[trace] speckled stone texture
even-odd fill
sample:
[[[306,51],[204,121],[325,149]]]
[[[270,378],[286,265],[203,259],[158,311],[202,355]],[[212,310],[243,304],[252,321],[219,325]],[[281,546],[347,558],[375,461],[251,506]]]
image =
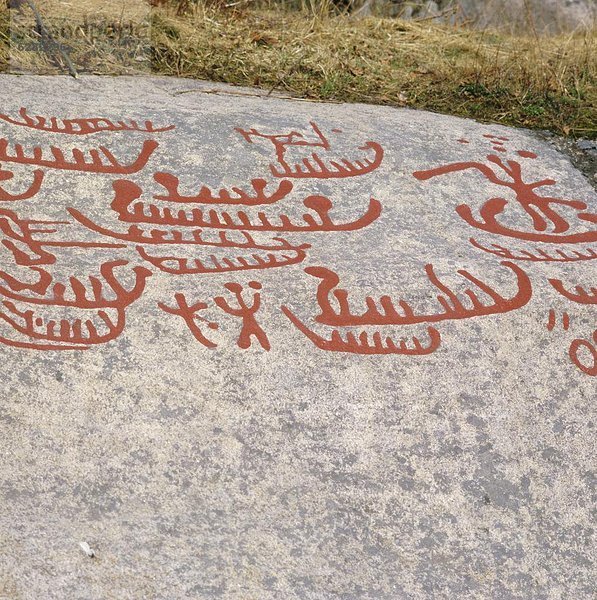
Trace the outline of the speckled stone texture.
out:
[[[0,338],[9,342],[0,345],[0,598],[31,599],[425,600],[430,599],[583,600],[594,594],[594,502],[595,304],[578,302],[580,285],[589,301],[595,284],[595,194],[587,180],[556,149],[526,132],[423,112],[361,105],[321,104],[271,97],[249,90],[174,79],[24,77],[0,76],[0,113],[18,121],[20,107],[48,117],[152,120],[155,127],[176,126],[168,131],[98,131],[84,136],[46,131],[0,119],[0,132],[12,153],[0,144],[1,181],[0,185]],[[351,231],[253,233],[263,246],[282,236],[294,247],[310,243],[303,261],[283,267],[175,276],[144,260],[138,249],[161,256],[198,258],[196,246],[146,245],[92,231],[72,215],[81,215],[124,238],[133,222],[119,221],[113,183],[124,179],[139,187],[146,206],[165,190],[152,176],[159,171],[180,177],[180,195],[195,195],[202,187],[251,190],[250,179],[266,178],[268,194],[284,179],[271,175],[277,161],[272,139],[244,137],[235,128],[279,135],[295,131],[315,141],[314,121],[331,147],[293,146],[287,151],[299,162],[314,151],[340,165],[373,155],[369,141],[383,147],[383,161],[372,173],[342,178],[291,178],[294,190],[272,206],[213,206],[232,214],[243,209],[256,224],[259,212],[289,215],[296,224],[313,211],[302,203],[309,194],[330,197],[333,223],[354,222],[379,201],[382,213],[367,226]],[[12,297],[49,298],[55,283],[78,277],[92,300],[90,277],[100,277],[100,264],[121,260],[119,283],[131,290],[136,267],[147,270],[144,290],[126,309],[126,326],[114,340],[82,350],[30,349],[37,339],[14,327],[41,316],[36,336],[50,319],[73,318],[68,307],[28,303],[17,318]],[[376,333],[429,343],[428,326],[440,332],[442,344],[428,355],[362,354],[319,349],[281,310],[282,305],[310,329],[330,340],[333,326],[318,322],[317,277],[304,271],[317,265],[337,273],[355,316],[366,313],[365,297],[391,296],[397,308],[403,298],[423,322],[382,327],[339,327],[344,340],[348,331]],[[21,144],[27,157],[38,144],[49,161],[53,144],[73,161],[72,149],[108,148],[120,163],[132,164],[147,139],[159,142],[142,169],[130,174],[95,173],[22,163],[12,144]],[[487,169],[510,182],[495,160],[520,164],[523,181],[556,180],[535,190],[540,195],[578,203],[548,205],[565,219],[566,227],[532,221],[512,189],[490,180]],[[248,349],[238,347],[241,319],[218,307],[215,297],[236,306],[229,283],[241,284],[248,305],[258,292],[262,302],[255,316],[272,348],[267,352],[254,336]],[[482,206],[494,197],[509,203],[498,224],[534,238],[507,237],[474,227]],[[184,319],[157,306],[175,307],[175,293],[208,305],[190,323],[218,347],[207,348],[196,339]],[[459,318],[436,297],[450,294],[431,285],[428,266],[462,302]],[[28,199],[8,201],[30,187],[36,167],[45,172],[40,191]],[[465,161],[478,166],[426,178],[419,172]],[[474,290],[483,306],[500,305],[496,313],[480,316],[466,290]],[[53,279],[46,291],[31,289],[44,271]],[[70,247],[72,241],[111,244],[105,247]],[[518,294],[532,294],[517,306],[503,307]],[[562,294],[549,280],[558,280],[575,301]],[[460,204],[470,206],[472,224],[465,220]],[[460,270],[491,288],[476,287]],[[160,226],[140,222],[145,234]],[[495,254],[473,247],[470,238]],[[61,221],[52,226],[31,221]]]

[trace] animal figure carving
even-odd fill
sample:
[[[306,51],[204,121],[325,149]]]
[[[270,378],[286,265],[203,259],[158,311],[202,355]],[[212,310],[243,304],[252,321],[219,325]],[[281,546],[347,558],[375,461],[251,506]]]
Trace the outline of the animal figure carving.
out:
[[[208,308],[208,304],[201,301],[189,305],[184,293],[176,293],[175,298],[177,303],[177,307],[171,307],[162,302],[157,305],[166,313],[180,316],[184,321],[195,339],[204,346],[208,348],[216,348],[217,344],[209,340],[204,334],[199,323],[204,322],[213,329],[218,329],[217,324],[199,316],[199,312]]]
[[[531,241],[565,243],[588,243],[597,241],[597,229],[570,234],[565,234],[571,227],[570,221],[553,207],[566,207],[575,209],[577,220],[592,223],[597,223],[597,214],[586,211],[589,205],[579,200],[569,200],[536,194],[539,187],[552,186],[556,183],[552,178],[528,183],[523,180],[521,164],[515,160],[504,160],[496,155],[491,154],[486,157],[489,164],[478,162],[470,162],[454,163],[426,171],[419,171],[412,174],[422,181],[460,171],[474,169],[484,175],[489,182],[509,189],[515,194],[517,202],[531,218],[533,231],[513,229],[500,223],[497,218],[509,204],[507,200],[500,198],[493,198],[485,202],[480,211],[481,220],[474,217],[471,208],[464,204],[457,207],[456,211],[466,222],[475,227],[496,234]],[[546,233],[550,228],[552,233]]]

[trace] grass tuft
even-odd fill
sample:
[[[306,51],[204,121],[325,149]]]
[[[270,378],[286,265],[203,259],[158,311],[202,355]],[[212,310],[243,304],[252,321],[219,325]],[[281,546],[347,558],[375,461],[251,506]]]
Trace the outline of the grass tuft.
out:
[[[569,136],[596,137],[597,95],[596,91],[597,35],[595,31],[555,36],[518,35],[417,22],[372,17],[357,19],[331,8],[331,3],[303,0],[293,11],[272,3],[267,8],[247,1],[180,3],[166,0],[152,10],[150,32],[147,23],[132,25],[116,15],[95,20],[91,11],[81,20],[54,10],[44,12],[49,26],[69,52],[79,71],[109,74],[129,73],[139,70],[139,57],[130,49],[143,44],[134,36],[145,36],[150,53],[152,73],[203,79],[274,90],[315,100],[371,103],[412,107],[509,125],[545,129]],[[21,69],[50,73],[60,69],[48,56],[26,50],[36,37],[23,26],[12,30],[12,59]],[[0,61],[6,60],[10,52],[0,12]],[[81,35],[82,22],[94,34]],[[122,48],[123,38],[130,46]]]

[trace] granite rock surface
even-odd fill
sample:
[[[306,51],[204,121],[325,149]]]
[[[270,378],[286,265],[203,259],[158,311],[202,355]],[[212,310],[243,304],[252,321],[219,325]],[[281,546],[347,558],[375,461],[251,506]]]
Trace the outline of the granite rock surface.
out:
[[[357,105],[321,104],[260,95],[256,91],[175,79],[3,76],[0,86],[0,599],[372,599],[589,599],[594,592],[594,466],[595,462],[597,198],[588,180],[557,149],[527,132],[413,110]]]

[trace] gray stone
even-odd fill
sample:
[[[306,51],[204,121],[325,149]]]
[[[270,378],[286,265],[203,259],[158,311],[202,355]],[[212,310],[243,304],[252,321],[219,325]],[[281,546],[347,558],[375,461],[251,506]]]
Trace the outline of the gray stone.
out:
[[[597,140],[580,140],[576,143],[579,149],[586,152],[594,158],[597,158]]]
[[[304,102],[221,85],[172,79],[31,77],[0,76],[0,210],[0,454],[0,597],[26,599],[150,598],[303,599],[533,599],[590,598],[594,590],[595,321],[595,193],[587,179],[553,145],[528,132],[406,109]],[[232,283],[240,285],[247,306],[261,293],[256,319],[263,333],[244,350]],[[350,313],[326,297],[313,266],[332,270],[349,293]],[[256,177],[267,180],[266,195],[280,187],[279,200],[251,207],[251,197],[266,202]],[[185,319],[175,313],[177,294],[191,304],[205,302]],[[397,314],[374,308],[364,298],[392,297]],[[200,203],[176,198],[174,180],[156,172],[179,176],[181,197],[201,194]],[[254,231],[292,228],[280,213],[303,227],[328,231]],[[353,230],[333,231],[334,224],[358,221]],[[110,121],[51,121],[49,117]],[[265,269],[267,260],[291,264]],[[184,268],[207,272],[173,275]],[[201,335],[218,346],[205,347]]]
[[[597,16],[597,6],[594,0],[441,0],[434,1],[426,0],[368,0],[365,4],[368,9],[361,14],[370,14],[372,10],[380,14],[404,18],[427,19],[431,16],[441,15],[444,21],[455,23],[464,21],[480,28],[486,27],[510,30],[546,32],[555,33],[564,31],[587,30],[594,27]]]

